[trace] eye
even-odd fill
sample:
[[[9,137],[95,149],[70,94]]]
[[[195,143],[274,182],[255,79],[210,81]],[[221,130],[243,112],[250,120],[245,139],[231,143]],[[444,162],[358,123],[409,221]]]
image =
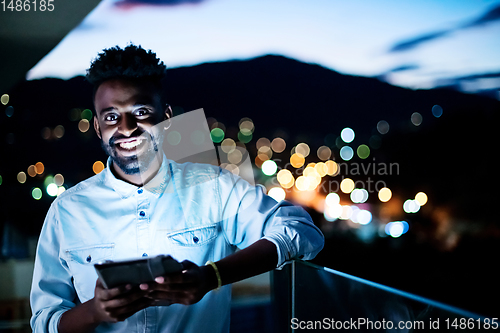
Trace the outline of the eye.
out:
[[[151,112],[152,111],[146,108],[138,108],[140,109],[135,110],[134,115],[135,113],[135,116],[140,118],[144,118],[150,114]]]
[[[113,122],[117,121],[118,117],[118,115],[116,114],[111,113],[109,114],[108,114],[104,116],[104,120],[107,122]]]

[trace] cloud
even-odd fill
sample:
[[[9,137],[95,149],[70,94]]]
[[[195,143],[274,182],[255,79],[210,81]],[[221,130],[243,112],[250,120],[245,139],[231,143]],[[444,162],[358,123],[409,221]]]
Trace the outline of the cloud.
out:
[[[464,24],[458,25],[456,27],[444,30],[433,32],[412,38],[399,42],[392,46],[389,50],[390,53],[410,50],[430,41],[441,38],[453,32],[465,29],[479,27],[492,22],[500,20],[500,4],[489,10],[483,15]]]
[[[414,48],[423,43],[436,39],[440,38],[446,35],[451,31],[448,30],[442,30],[444,31],[440,31],[431,33],[410,39],[400,42],[392,46],[389,52],[396,52],[405,51]]]
[[[486,13],[482,16],[462,26],[462,28],[467,28],[480,26],[494,21],[500,20],[500,4],[491,9]]]

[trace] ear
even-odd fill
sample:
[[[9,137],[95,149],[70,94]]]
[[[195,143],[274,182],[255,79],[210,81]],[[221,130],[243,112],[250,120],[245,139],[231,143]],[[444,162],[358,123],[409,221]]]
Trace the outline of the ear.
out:
[[[100,140],[101,139],[103,138],[101,136],[99,124],[97,119],[95,115],[93,118],[94,122],[94,128],[96,133]]]
[[[173,116],[173,111],[170,105],[168,104],[166,104],[165,111],[164,110],[165,119],[163,120],[171,119]]]

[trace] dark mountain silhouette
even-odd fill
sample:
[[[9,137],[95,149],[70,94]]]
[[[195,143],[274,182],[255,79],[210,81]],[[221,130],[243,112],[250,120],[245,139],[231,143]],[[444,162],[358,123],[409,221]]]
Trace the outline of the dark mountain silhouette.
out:
[[[445,300],[469,309],[469,304],[478,304],[482,314],[490,309],[475,297],[488,291],[496,275],[491,271],[484,274],[485,267],[492,267],[493,255],[498,253],[498,220],[495,213],[497,189],[495,158],[498,152],[496,135],[500,112],[500,102],[490,98],[443,89],[415,91],[389,85],[376,79],[343,75],[317,65],[303,63],[279,56],[270,55],[249,60],[202,64],[196,66],[170,69],[165,80],[167,101],[173,106],[176,113],[204,108],[206,115],[224,123],[230,136],[235,137],[239,120],[243,117],[251,117],[256,127],[253,140],[246,147],[254,155],[256,138],[281,136],[287,140],[287,150],[272,157],[287,160],[292,147],[301,141],[311,145],[311,154],[307,161],[316,161],[314,151],[324,143],[331,147],[336,160],[341,161],[335,139],[344,127],[351,127],[357,133],[351,147],[369,143],[370,136],[377,135],[381,143],[380,149],[373,148],[368,161],[399,163],[400,174],[383,177],[391,189],[402,197],[411,198],[419,191],[425,191],[430,196],[430,205],[447,207],[457,216],[489,234],[467,240],[470,244],[458,250],[475,268],[450,285],[450,278],[460,274],[461,259],[451,260],[449,255],[436,257],[430,249],[424,254],[414,249],[410,258],[416,260],[414,266],[396,271],[392,261],[385,265],[380,262],[380,252],[339,237],[326,248],[318,262],[331,267],[331,259],[335,258],[335,268],[430,297]],[[0,223],[17,226],[24,234],[37,235],[52,199],[45,194],[38,202],[31,197],[31,188],[43,188],[45,175],[62,173],[67,187],[93,175],[92,166],[96,160],[107,161],[91,125],[88,132],[80,133],[72,109],[92,109],[91,87],[81,76],[69,80],[47,79],[24,82],[9,91],[10,101],[6,106],[0,104],[0,132],[2,136],[0,151],[3,157],[0,172],[2,179],[0,198],[4,209]],[[23,185],[16,180],[17,174],[40,160],[45,164],[44,176],[29,177]],[[58,125],[64,126],[65,132],[62,138],[42,139],[43,128],[53,129]],[[381,136],[376,129],[376,123],[385,119],[390,125],[389,133]],[[365,265],[352,265],[352,256],[338,255],[347,251],[354,256],[365,255]],[[413,125],[409,119],[414,112],[421,113],[423,121],[420,126]],[[435,118],[431,111],[434,105],[442,106],[443,116]],[[455,292],[465,284],[476,286],[467,294]],[[432,257],[433,276],[424,268]],[[406,252],[398,252],[400,260],[409,260]],[[377,200],[374,194],[370,199],[375,205]],[[418,279],[429,284],[412,283]],[[365,162],[355,157],[352,162]]]
[[[281,158],[286,159],[292,146],[301,141],[307,142],[314,152],[329,136],[338,136],[342,128],[348,126],[356,131],[356,139],[351,145],[367,144],[370,136],[376,133],[376,123],[381,120],[389,121],[390,133],[382,136],[382,148],[373,151],[378,161],[400,162],[402,171],[393,183],[412,194],[417,183],[436,192],[437,201],[461,203],[456,199],[464,195],[469,203],[471,194],[463,189],[471,188],[479,175],[486,179],[493,172],[495,145],[495,127],[498,122],[499,102],[485,97],[464,94],[444,89],[415,91],[392,86],[376,79],[343,75],[317,65],[303,63],[280,56],[270,55],[249,60],[202,64],[197,66],[169,69],[165,82],[167,99],[176,111],[204,108],[206,115],[223,122],[234,134],[241,117],[250,117],[255,123],[254,141],[262,135],[271,139],[276,135],[285,136],[288,146]],[[46,161],[46,172],[66,174],[66,184],[71,185],[93,174],[91,167],[94,161],[107,159],[92,128],[86,133],[81,133],[77,127],[78,121],[68,119],[73,108],[92,109],[91,88],[82,76],[68,80],[46,79],[25,82],[12,89],[8,106],[15,108],[10,118],[3,113],[0,127],[5,137],[0,149],[9,162],[2,165],[0,172],[4,180],[2,187],[19,194],[26,189],[15,180],[16,173],[39,161]],[[61,139],[43,140],[40,131],[45,127],[53,128],[63,124],[66,133]],[[418,111],[423,117],[422,125],[416,127],[410,123],[410,115]],[[438,119],[432,117],[431,110],[436,103],[444,109],[444,115]],[[35,226],[40,226],[41,219],[30,219]],[[334,156],[339,160],[338,147],[333,147]],[[28,200],[30,195],[20,195]],[[252,151],[254,144],[247,147]]]

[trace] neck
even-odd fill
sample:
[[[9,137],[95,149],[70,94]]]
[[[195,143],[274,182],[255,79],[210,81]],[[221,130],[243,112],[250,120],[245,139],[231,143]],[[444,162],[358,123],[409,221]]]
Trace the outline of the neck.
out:
[[[140,173],[130,175],[125,173],[122,169],[118,167],[113,163],[111,163],[111,168],[116,177],[131,184],[138,186],[142,186],[147,183],[156,176],[161,165],[162,159],[158,156],[156,156],[145,171],[141,171]]]

